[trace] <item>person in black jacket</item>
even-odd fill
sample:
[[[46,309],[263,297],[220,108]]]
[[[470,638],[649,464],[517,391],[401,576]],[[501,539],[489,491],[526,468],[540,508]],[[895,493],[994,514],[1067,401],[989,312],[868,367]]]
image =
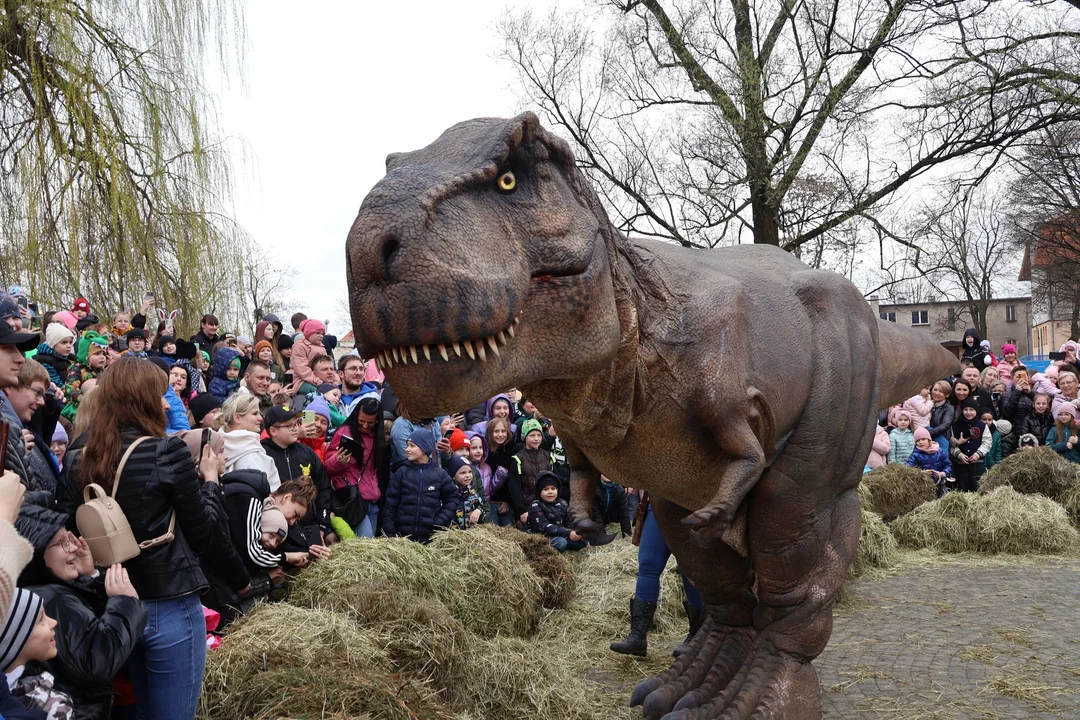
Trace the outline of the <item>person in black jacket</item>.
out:
[[[944,442],[948,445],[949,433],[954,417],[955,409],[949,401],[953,388],[947,380],[940,380],[932,385],[930,391],[932,406],[929,424],[927,429],[934,441],[944,438]]]
[[[73,699],[76,720],[108,720],[113,699],[112,681],[128,660],[148,621],[147,611],[130,582],[126,571],[119,564],[109,568],[103,576],[95,570],[88,546],[65,528],[65,515],[37,506],[24,505],[16,522],[16,530],[34,546],[34,555],[18,582],[42,598],[46,614],[58,622],[56,633],[57,655],[42,665],[29,665],[25,674],[35,675],[41,666],[55,677],[55,688]]]
[[[200,323],[200,331],[190,338],[190,342],[195,343],[199,346],[199,349],[212,353],[214,345],[225,338],[217,334],[219,324],[219,320],[214,315],[208,314],[202,317]]]
[[[560,481],[555,472],[543,471],[536,476],[535,487],[537,499],[530,504],[527,512],[528,516],[526,526],[527,532],[546,535],[550,540],[551,546],[559,551],[570,550],[579,550],[587,547],[589,543],[569,527],[569,509],[566,501],[558,497]]]
[[[1013,385],[1005,394],[1001,401],[1001,418],[1009,421],[1012,425],[1013,431],[1001,439],[1002,456],[1006,457],[1012,454],[1017,447],[1020,435],[1024,433],[1019,432],[1024,420],[1032,410],[1034,395],[1027,372],[1026,368],[1019,366],[1013,370]]]
[[[189,720],[194,716],[201,690],[206,651],[205,622],[199,597],[208,585],[198,555],[212,551],[221,539],[213,524],[221,511],[222,493],[217,481],[225,459],[216,455],[209,444],[203,449],[198,470],[183,439],[165,436],[165,393],[168,381],[166,374],[151,362],[127,355],[116,360],[101,376],[97,389],[99,420],[91,425],[73,483],[79,491],[94,482],[110,493],[119,468],[119,484],[115,496],[137,541],[147,544],[139,555],[124,563],[131,582],[152,617],[127,665],[137,699],[137,717],[161,720]]]
[[[261,441],[265,452],[275,462],[281,482],[309,476],[316,489],[316,499],[303,518],[289,529],[289,535],[281,547],[282,551],[310,553],[313,558],[320,559],[330,556],[327,544],[334,541],[330,525],[330,513],[331,499],[330,484],[323,465],[313,449],[299,442],[297,411],[276,404],[265,412],[263,425],[269,437]]]
[[[980,373],[986,366],[985,358],[987,354],[985,350],[980,346],[981,339],[977,331],[973,328],[967,328],[962,338],[960,362],[970,361]]]
[[[388,536],[400,536],[424,543],[429,541],[435,529],[447,528],[455,516],[459,501],[457,488],[450,476],[438,464],[434,436],[425,427],[411,433],[406,444],[406,460],[393,471],[387,490],[384,510],[383,529]]]
[[[620,524],[621,532],[624,537],[632,536],[632,526],[626,492],[623,487],[601,474],[601,481],[597,486],[592,505],[592,520],[605,526],[609,523],[616,522]]]
[[[1037,394],[1033,398],[1031,411],[1024,417],[1019,428],[1013,428],[1018,439],[1026,434],[1033,435],[1037,439],[1040,446],[1045,445],[1049,429],[1054,426],[1054,420],[1051,409],[1051,399],[1049,395]]]

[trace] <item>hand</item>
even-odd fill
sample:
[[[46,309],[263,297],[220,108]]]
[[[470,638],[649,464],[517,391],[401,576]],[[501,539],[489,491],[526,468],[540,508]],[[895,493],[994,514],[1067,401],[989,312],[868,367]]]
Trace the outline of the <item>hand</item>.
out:
[[[65,396],[61,388],[54,383],[50,383],[50,388],[56,400],[60,401],[61,403],[65,403]]]
[[[267,574],[273,585],[277,585],[281,583],[284,578],[284,571],[280,566],[267,571]]]
[[[342,464],[346,464],[352,459],[352,455],[348,450],[343,447],[339,447],[336,452],[336,460]]]
[[[75,546],[76,562],[76,566],[77,570],[81,576],[90,576],[94,574],[95,568],[94,563],[90,549],[85,539],[75,537],[69,532],[69,538]]]
[[[130,582],[128,572],[119,564],[115,564],[106,571],[105,578],[105,590],[108,597],[127,596],[135,599],[139,598],[138,594]]]
[[[24,307],[19,304],[18,309],[20,317],[25,320],[30,320],[32,316],[28,307]],[[23,325],[24,329],[28,329],[29,325],[27,322]]]
[[[27,454],[31,453],[35,445],[33,435],[29,430],[23,429],[22,432],[22,437],[25,450]]]
[[[507,514],[510,512],[510,508],[509,503],[505,502],[500,502],[497,509],[500,514]]]
[[[546,431],[549,436],[554,437],[556,436],[556,432],[553,423],[552,423],[548,425],[547,431]]]
[[[19,476],[14,471],[6,470],[0,477],[0,518],[14,524],[22,504],[25,488]]]
[[[243,588],[237,591],[237,596],[242,597],[246,596],[250,592],[252,588],[250,583]]]
[[[451,452],[451,448],[450,444],[448,440],[444,438],[439,440],[436,445],[436,449],[441,453],[447,453],[447,454]]]
[[[301,438],[316,438],[318,434],[318,429],[314,422],[306,425],[301,425],[299,434]]]
[[[925,399],[929,399],[930,395],[930,393],[929,389],[925,388],[924,388],[920,391],[920,395],[925,401]]]
[[[464,414],[457,413],[459,414],[454,414],[449,417],[450,425],[452,427],[459,427],[463,428],[465,420]],[[444,430],[445,433],[445,427]]]
[[[526,524],[528,519],[528,514],[527,512],[520,514],[519,519],[522,524]]]
[[[480,520],[482,513],[480,509],[475,509],[470,513],[469,518],[469,524],[474,525],[478,524]]]
[[[934,478],[935,472],[931,470],[922,470],[923,474],[925,474]]]
[[[577,532],[572,530],[570,533],[569,538],[572,541],[580,541],[581,537]]]
[[[332,550],[324,545],[311,545],[309,548],[309,553],[312,559],[321,560],[329,559]]]
[[[300,552],[287,552],[285,555],[285,561],[289,564],[299,567],[305,567],[310,561],[310,557],[308,553]]]
[[[203,447],[199,465],[200,470],[204,479],[208,482],[217,482],[219,475],[224,472],[224,456],[218,456],[213,450],[209,443]]]

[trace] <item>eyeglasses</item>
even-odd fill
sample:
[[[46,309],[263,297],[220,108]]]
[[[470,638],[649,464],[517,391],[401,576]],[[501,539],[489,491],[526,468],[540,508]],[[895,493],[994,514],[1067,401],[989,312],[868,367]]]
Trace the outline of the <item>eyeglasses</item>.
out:
[[[59,546],[66,552],[72,552],[77,548],[73,537],[68,533],[57,542],[50,544],[46,549],[50,549]]]
[[[38,401],[43,401],[47,391],[38,389],[32,386],[25,386],[24,390],[26,389],[34,393]]]

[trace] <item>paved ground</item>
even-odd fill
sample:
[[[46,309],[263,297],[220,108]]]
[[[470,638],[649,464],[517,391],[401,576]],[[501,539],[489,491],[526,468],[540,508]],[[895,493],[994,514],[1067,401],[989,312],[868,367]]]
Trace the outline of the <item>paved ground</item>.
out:
[[[858,581],[849,599],[838,609],[833,636],[824,654],[815,663],[821,680],[825,718],[867,718],[895,720],[939,720],[1029,718],[1080,718],[1080,561],[1011,561],[954,562],[946,565],[908,567],[892,577]]]

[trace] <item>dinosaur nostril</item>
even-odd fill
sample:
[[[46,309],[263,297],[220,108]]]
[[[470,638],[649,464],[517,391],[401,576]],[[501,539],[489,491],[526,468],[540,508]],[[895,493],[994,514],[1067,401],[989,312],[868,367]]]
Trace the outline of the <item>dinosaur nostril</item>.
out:
[[[392,266],[397,253],[400,247],[400,243],[395,235],[390,234],[384,237],[382,244],[381,252],[384,280],[388,282],[392,281]]]

